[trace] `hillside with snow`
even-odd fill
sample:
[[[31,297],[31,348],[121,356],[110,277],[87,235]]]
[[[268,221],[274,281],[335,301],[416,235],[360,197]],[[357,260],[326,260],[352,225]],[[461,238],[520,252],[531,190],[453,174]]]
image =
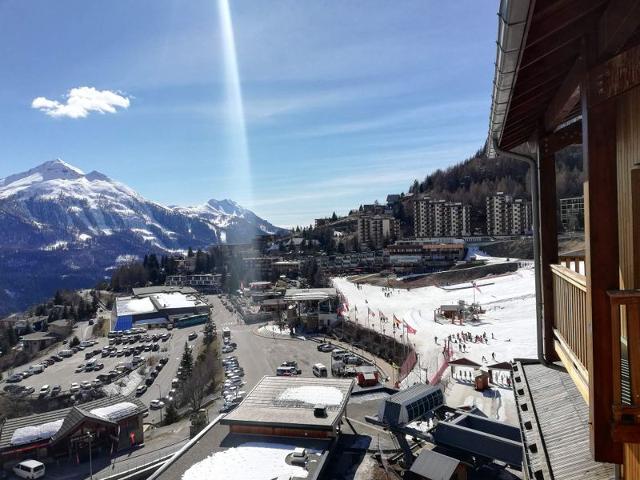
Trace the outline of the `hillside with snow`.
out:
[[[191,207],[165,206],[144,198],[131,188],[97,171],[87,173],[57,158],[24,172],[0,179],[0,268],[4,272],[0,279],[0,314],[52,294],[55,289],[90,286],[105,275],[107,269],[125,256],[142,255],[150,251],[162,252],[206,247],[220,243],[247,242],[259,235],[279,233],[283,231],[231,200],[211,200],[203,205]]]
[[[407,290],[393,289],[388,297],[382,287],[363,285],[361,289],[345,278],[333,278],[334,285],[348,299],[350,319],[381,332],[384,326],[385,334],[393,336],[392,321],[394,315],[416,329],[418,333],[407,335],[410,342],[414,344],[420,356],[422,367],[433,373],[442,362],[443,338],[463,332],[470,332],[473,336],[487,334],[487,343],[466,342],[466,353],[461,352],[456,342],[452,345],[455,358],[466,357],[480,364],[490,364],[520,358],[536,358],[536,334],[534,272],[532,267],[519,269],[514,273],[477,280],[478,291],[469,284],[450,285],[444,288],[433,286]],[[468,322],[464,325],[442,324],[434,321],[434,310],[444,304],[457,304],[460,299],[468,303],[474,302],[474,291],[476,300],[486,311],[477,323]],[[389,319],[388,323],[380,323],[380,312]],[[368,315],[368,307],[376,316]],[[399,339],[400,329],[395,334]]]

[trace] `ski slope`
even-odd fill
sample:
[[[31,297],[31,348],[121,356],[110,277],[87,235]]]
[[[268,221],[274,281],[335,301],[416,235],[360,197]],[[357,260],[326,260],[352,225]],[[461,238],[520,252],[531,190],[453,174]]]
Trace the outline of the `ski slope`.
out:
[[[515,272],[501,276],[489,277],[478,280],[480,291],[472,288],[470,284],[448,285],[447,290],[434,286],[406,290],[402,289],[392,289],[362,284],[361,288],[342,277],[333,278],[333,284],[347,299],[349,306],[348,317],[362,325],[367,325],[377,331],[393,336],[392,320],[394,315],[416,329],[417,333],[408,335],[408,339],[416,348],[422,368],[428,368],[430,376],[442,361],[443,338],[464,331],[476,336],[486,332],[488,343],[466,343],[466,353],[458,352],[458,344],[453,344],[454,358],[466,357],[482,365],[484,356],[488,364],[510,360],[514,358],[534,358],[536,354],[535,296],[533,268],[521,268]],[[474,301],[474,291],[476,300],[486,311],[479,322],[462,325],[441,324],[434,322],[434,310],[442,304],[456,304],[460,299],[470,303]],[[390,320],[386,323],[380,322],[379,311]],[[375,316],[368,316],[367,307],[374,311]],[[400,337],[401,330],[395,330],[396,339]],[[459,289],[455,287],[469,287]]]

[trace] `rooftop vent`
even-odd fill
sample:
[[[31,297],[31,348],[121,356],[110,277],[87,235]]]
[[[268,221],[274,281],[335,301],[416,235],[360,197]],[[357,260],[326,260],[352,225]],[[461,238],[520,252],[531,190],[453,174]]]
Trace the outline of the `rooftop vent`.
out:
[[[323,418],[327,417],[327,409],[326,405],[322,404],[316,404],[314,407],[314,417]]]

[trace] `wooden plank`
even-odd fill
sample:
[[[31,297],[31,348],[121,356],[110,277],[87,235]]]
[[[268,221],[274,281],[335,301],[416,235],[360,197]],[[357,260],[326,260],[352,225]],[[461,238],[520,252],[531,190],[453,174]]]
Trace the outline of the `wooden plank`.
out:
[[[579,368],[580,363],[575,361],[575,357],[572,357],[570,349],[563,345],[559,338],[555,342],[555,350],[558,357],[565,367],[581,395],[587,404],[589,404],[589,388],[588,383]]]
[[[589,383],[591,448],[595,460],[616,463],[622,462],[622,445],[611,440],[611,408],[613,404],[613,364],[611,352],[612,339],[611,324],[611,312],[607,290],[619,288],[617,184],[616,151],[616,104],[611,101],[592,104],[591,91],[583,88],[587,94],[582,96],[582,113],[584,160],[586,177],[585,188],[585,253],[587,285],[587,332]],[[592,83],[588,77],[585,82]]]
[[[640,45],[629,49],[612,58],[606,62],[598,65],[590,72],[588,86],[587,86],[590,105],[594,105],[612,98],[640,85]]]
[[[542,276],[543,322],[542,327],[545,359],[550,362],[556,361],[557,357],[554,347],[553,327],[555,323],[553,277],[550,265],[558,263],[557,223],[556,218],[557,206],[555,152],[549,150],[547,141],[541,139],[541,150],[539,180],[539,201],[540,211],[549,214],[550,218],[540,224],[540,233]]]

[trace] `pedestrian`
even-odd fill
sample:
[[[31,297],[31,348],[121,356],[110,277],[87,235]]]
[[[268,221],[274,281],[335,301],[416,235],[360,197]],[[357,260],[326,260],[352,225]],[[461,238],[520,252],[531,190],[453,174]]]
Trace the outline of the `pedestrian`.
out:
[[[495,362],[496,359],[495,352],[492,352],[492,358]]]
[[[491,336],[492,340],[496,339],[495,338],[494,334],[492,331]]]
[[[482,362],[485,363],[487,362],[486,358],[484,357],[486,356],[482,356]]]
[[[434,338],[436,344],[438,344],[438,338],[436,335]]]

